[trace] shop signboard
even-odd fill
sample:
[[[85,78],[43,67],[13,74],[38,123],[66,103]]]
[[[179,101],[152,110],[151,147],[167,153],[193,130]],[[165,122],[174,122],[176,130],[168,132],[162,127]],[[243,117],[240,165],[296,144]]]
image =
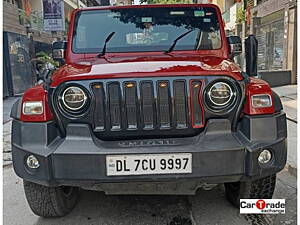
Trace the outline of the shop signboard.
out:
[[[62,0],[43,0],[43,10],[44,30],[47,31],[64,31],[65,29],[64,10],[64,1]]]

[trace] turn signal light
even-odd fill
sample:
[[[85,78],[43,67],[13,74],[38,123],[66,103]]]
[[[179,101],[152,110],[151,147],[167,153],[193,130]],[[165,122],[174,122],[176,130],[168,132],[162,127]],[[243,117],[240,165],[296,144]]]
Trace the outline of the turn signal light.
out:
[[[43,109],[43,105],[42,101],[27,101],[23,102],[23,114],[26,115],[38,115],[42,114],[44,110]]]
[[[27,90],[24,94],[22,100],[22,107],[21,114],[20,116],[20,120],[24,122],[42,122],[49,121],[53,119],[53,116],[49,107],[48,102],[47,92],[43,87],[43,85],[38,85]]]
[[[125,86],[126,88],[130,88],[134,87],[134,83],[126,83]]]
[[[275,112],[272,95],[272,91],[268,83],[262,80],[256,78],[250,77],[249,82],[246,87],[246,100],[244,109],[244,113],[248,115],[255,115],[272,114]]]
[[[272,99],[270,95],[266,94],[257,94],[259,95],[255,95],[251,96],[252,107],[256,108],[260,108],[271,107],[272,105]]]

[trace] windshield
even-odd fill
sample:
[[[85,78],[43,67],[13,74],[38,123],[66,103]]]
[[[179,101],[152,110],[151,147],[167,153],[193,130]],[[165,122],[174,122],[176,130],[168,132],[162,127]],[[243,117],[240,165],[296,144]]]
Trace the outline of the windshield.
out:
[[[215,8],[209,7],[190,7],[186,8],[182,7],[149,8],[134,8],[106,10],[98,10],[82,11],[77,15],[75,25],[73,37],[73,44],[72,48],[74,53],[101,53],[105,40],[110,33],[115,32],[115,34],[107,44],[106,52],[130,52],[153,51],[165,51],[169,49],[175,39],[186,32],[191,31],[177,42],[174,51],[179,50],[212,50],[221,48],[221,43],[220,26]]]

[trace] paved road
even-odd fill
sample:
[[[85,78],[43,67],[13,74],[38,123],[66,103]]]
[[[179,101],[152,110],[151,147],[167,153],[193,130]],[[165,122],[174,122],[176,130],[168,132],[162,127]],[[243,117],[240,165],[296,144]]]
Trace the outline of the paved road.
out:
[[[239,214],[239,210],[231,206],[226,200],[224,194],[223,186],[221,185],[209,191],[200,190],[195,196],[107,196],[100,192],[82,191],[80,201],[73,211],[67,216],[63,218],[53,219],[45,219],[35,216],[30,210],[26,202],[21,179],[16,176],[11,166],[5,166],[4,171],[4,225],[193,225],[236,225],[259,224],[296,224],[296,178],[285,170],[280,173],[277,180],[277,185],[274,198],[285,198],[287,202],[287,213],[276,217],[244,216]]]

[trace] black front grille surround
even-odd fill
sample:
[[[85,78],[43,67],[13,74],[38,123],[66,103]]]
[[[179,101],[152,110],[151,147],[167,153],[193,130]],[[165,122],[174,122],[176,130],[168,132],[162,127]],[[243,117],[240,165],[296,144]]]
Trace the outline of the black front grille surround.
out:
[[[128,132],[129,135],[135,131],[141,134],[161,135],[166,134],[177,134],[187,132],[187,135],[196,128],[204,127],[203,106],[199,104],[198,98],[201,93],[202,81],[199,79],[195,80],[183,79],[159,79],[138,79],[126,81],[105,81],[93,82],[91,85],[95,101],[95,105],[93,116],[93,130],[101,135],[101,131],[104,135],[109,132]],[[197,84],[197,88],[193,89],[193,84]],[[102,107],[101,111],[98,107]]]
[[[68,123],[88,123],[96,137],[105,140],[155,138],[195,136],[200,133],[204,128],[207,119],[218,117],[233,119],[235,110],[239,104],[241,93],[237,92],[237,99],[231,109],[221,114],[210,111],[204,102],[204,93],[206,88],[217,80],[224,79],[228,82],[231,82],[238,87],[239,83],[230,78],[222,76],[179,76],[177,77],[160,77],[125,79],[108,79],[72,81],[64,83],[56,88],[52,88],[48,91],[51,98],[50,105],[54,112],[55,116],[64,132]],[[81,117],[74,117],[61,113],[57,99],[57,93],[59,93],[67,87],[72,85],[78,85],[88,90],[91,104],[87,112]]]

